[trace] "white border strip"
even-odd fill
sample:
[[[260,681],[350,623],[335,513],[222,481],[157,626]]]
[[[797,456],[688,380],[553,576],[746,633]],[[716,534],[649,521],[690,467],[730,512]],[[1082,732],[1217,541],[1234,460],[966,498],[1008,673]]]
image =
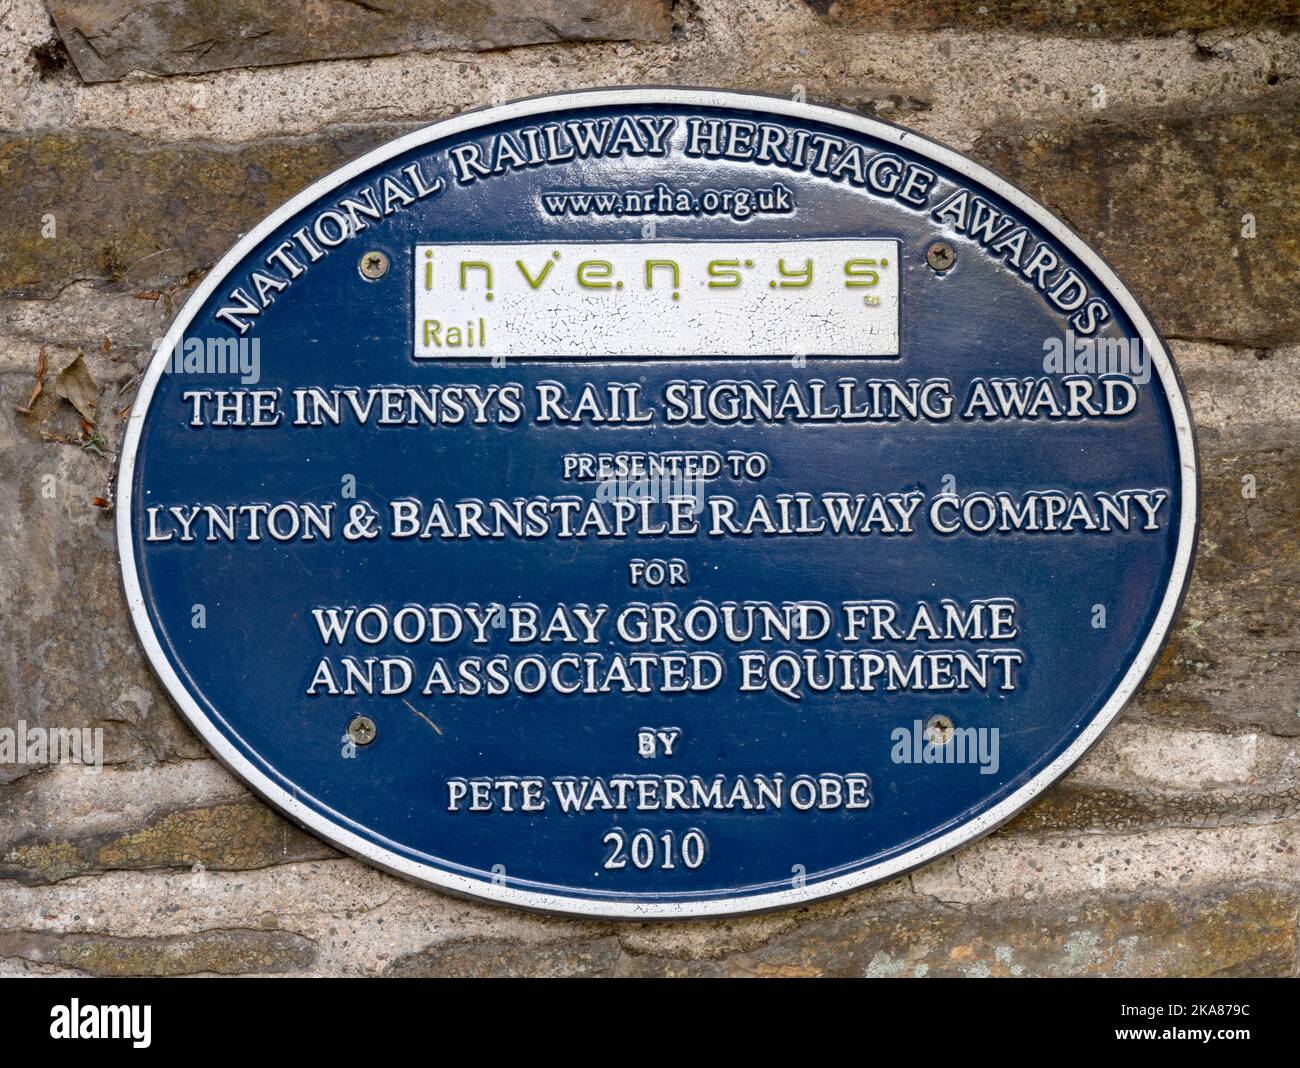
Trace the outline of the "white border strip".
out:
[[[125,593],[135,626],[154,671],[201,739],[234,773],[285,814],[335,846],[391,872],[457,894],[534,910],[607,918],[666,919],[746,914],[807,903],[891,877],[944,855],[999,826],[1046,789],[1095,743],[1152,667],[1175,618],[1190,571],[1197,530],[1198,480],[1191,418],[1176,369],[1162,339],[1134,296],[1100,257],[1047,210],[995,174],[955,152],[908,130],[835,109],[751,94],[716,90],[632,88],[581,91],[533,98],[454,117],[406,135],[364,155],[304,189],[244,236],[212,269],[173,321],[142,381],[127,426],[118,480],[117,537]],[[208,298],[250,251],[293,215],[381,162],[429,143],[498,122],[580,108],[650,104],[676,105],[765,112],[838,126],[917,153],[997,193],[1057,240],[1096,276],[1134,324],[1156,364],[1177,435],[1182,475],[1180,533],[1173,569],[1157,617],[1133,664],[1098,714],[1074,742],[1035,777],[995,807],[945,835],[887,861],[805,887],[744,897],[677,901],[607,901],[520,890],[459,875],[413,861],[381,847],[332,822],[271,779],[217,731],[171,667],[149,618],[135,564],[131,525],[134,467],[144,421],[169,353]]]

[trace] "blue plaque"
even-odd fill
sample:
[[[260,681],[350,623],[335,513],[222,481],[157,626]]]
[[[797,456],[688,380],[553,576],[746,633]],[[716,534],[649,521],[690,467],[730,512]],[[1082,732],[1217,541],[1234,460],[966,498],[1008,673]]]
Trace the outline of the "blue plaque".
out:
[[[630,918],[722,915],[803,903],[903,872],[988,833],[1041,793],[1095,742],[1152,666],[1179,607],[1196,542],[1197,472],[1188,407],[1167,348],[1138,302],[1102,259],[1039,204],[969,159],[903,129],[833,109],[726,92],[634,88],[547,96],[454,118],[396,140],[315,183],[252,230],[209,274],[172,326],[144,379],[123,446],[117,530],[126,595],[150,662],[184,715],[218,757],[287,816],[360,859],[451,892],[542,910]]]

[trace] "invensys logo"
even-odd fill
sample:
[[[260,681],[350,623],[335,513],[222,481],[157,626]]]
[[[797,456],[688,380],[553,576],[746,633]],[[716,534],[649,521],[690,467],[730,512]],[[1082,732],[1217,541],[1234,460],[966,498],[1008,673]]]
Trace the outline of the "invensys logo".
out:
[[[824,355],[860,358],[899,355],[899,241],[892,239],[846,239],[519,243],[428,243],[415,246],[415,359],[481,358],[615,358]]]

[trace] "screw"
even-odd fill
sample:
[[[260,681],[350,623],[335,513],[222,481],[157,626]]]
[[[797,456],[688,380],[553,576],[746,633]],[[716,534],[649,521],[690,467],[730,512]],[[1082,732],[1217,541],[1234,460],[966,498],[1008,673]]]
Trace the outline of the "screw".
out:
[[[951,246],[943,242],[936,242],[928,248],[926,256],[929,266],[937,272],[945,272],[955,263],[955,252]]]
[[[952,720],[944,715],[936,715],[927,722],[924,732],[927,741],[935,745],[942,746],[947,744],[953,736],[955,728]]]
[[[369,745],[375,739],[377,732],[376,725],[372,719],[366,716],[356,716],[349,725],[347,732],[353,743],[359,746]]]
[[[382,252],[376,250],[367,252],[362,256],[359,266],[360,272],[365,279],[372,281],[377,280],[385,275],[389,268],[389,261],[387,256]]]

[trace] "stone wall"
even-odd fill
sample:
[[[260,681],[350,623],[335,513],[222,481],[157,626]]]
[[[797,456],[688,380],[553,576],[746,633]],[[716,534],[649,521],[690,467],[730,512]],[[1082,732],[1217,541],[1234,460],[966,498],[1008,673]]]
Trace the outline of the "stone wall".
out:
[[[249,0],[0,0],[0,604],[0,724],[102,727],[107,767],[0,765],[0,973],[1168,975],[1296,973],[1300,877],[1300,204],[1300,20],[1294,0],[809,0],[631,0],[259,4]],[[635,83],[708,85],[797,94],[903,123],[989,163],[1059,213],[1117,266],[1171,340],[1192,398],[1203,468],[1204,529],[1186,609],[1156,671],[1097,749],[1034,806],[994,835],[914,874],[814,907],[719,923],[616,925],[538,917],[456,900],[360,866],[278,817],[228,776],[182,723],[143,661],[120,594],[111,509],[116,445],[151,345],[201,276],[244,230],[302,186],[399,131],[494,101],[569,88]]]

